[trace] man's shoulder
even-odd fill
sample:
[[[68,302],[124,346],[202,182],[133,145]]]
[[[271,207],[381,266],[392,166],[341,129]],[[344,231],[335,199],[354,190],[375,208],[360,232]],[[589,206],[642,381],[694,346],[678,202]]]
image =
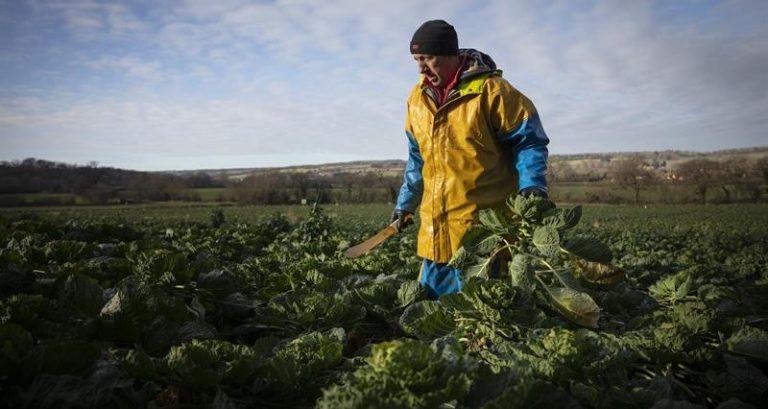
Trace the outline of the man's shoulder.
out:
[[[484,84],[484,88],[487,93],[507,93],[518,94],[522,95],[522,93],[517,89],[507,80],[501,76],[501,73],[494,73],[491,75],[489,75]]]
[[[410,95],[411,95],[422,92],[423,87],[424,87],[422,82],[419,82],[413,85],[409,94]]]
[[[419,98],[420,96],[423,92],[423,85],[420,81],[412,87],[410,93],[409,91],[408,101],[412,101],[415,99]]]

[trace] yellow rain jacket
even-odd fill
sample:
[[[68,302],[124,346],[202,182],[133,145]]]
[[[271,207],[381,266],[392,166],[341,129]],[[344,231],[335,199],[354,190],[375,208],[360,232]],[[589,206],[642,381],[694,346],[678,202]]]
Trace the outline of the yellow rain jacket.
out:
[[[532,186],[546,191],[546,166],[548,138],[544,132],[532,102],[503,79],[490,57],[475,50],[461,50],[459,54],[468,56],[460,80],[443,105],[438,107],[433,89],[421,83],[414,87],[407,101],[406,132],[409,145],[409,158],[396,208],[413,212],[420,205],[421,224],[418,236],[417,255],[438,263],[447,263],[458,248],[463,236],[475,219],[479,209],[500,205],[512,193]]]

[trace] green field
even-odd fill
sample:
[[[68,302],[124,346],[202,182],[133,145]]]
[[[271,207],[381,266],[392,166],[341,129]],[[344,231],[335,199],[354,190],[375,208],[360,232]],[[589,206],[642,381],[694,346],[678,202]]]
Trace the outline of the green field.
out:
[[[119,221],[131,223],[158,222],[207,222],[214,211],[221,210],[229,222],[253,223],[276,214],[283,214],[293,223],[309,214],[312,205],[240,206],[230,204],[170,202],[135,205],[52,207],[0,208],[0,216],[9,219],[34,215],[56,219]],[[764,229],[768,232],[768,204],[698,205],[661,205],[654,204],[638,206],[628,205],[585,204],[581,225],[592,225],[608,229],[629,227],[639,229],[699,228],[703,226],[726,231],[731,228]],[[338,220],[341,226],[348,225],[353,227],[361,223],[385,223],[394,207],[390,204],[364,204],[340,205],[330,204],[319,206],[331,217]]]
[[[11,205],[15,206],[22,205],[26,206],[43,205],[83,205],[88,203],[86,199],[78,195],[66,193],[35,193],[17,194],[0,194],[0,206],[6,206]]]
[[[312,207],[307,205],[243,206],[209,203],[193,204],[175,202],[173,203],[154,203],[137,205],[89,206],[59,207],[0,208],[0,217],[10,218],[30,216],[34,215],[59,220],[70,220],[120,222],[135,224],[154,223],[208,222],[213,212],[220,210],[228,223],[254,223],[277,214],[283,214],[290,222],[295,222],[309,213]],[[356,226],[361,223],[387,222],[393,206],[385,204],[363,204],[361,205],[327,205],[322,207],[328,215],[338,220],[340,225]]]
[[[559,203],[614,204],[635,204],[635,194],[633,190],[619,187],[608,182],[561,182],[550,185],[550,197]],[[693,186],[682,184],[656,183],[641,190],[638,203],[645,204],[700,204],[701,199]],[[91,204],[85,196],[65,193],[29,193],[27,194],[0,194],[0,208],[12,206],[17,207],[87,205]],[[385,188],[378,186],[358,187],[348,188],[337,186],[325,190],[329,201],[343,204],[366,203],[384,203],[391,200]],[[235,204],[239,199],[234,189],[223,188],[191,188],[183,191],[189,203],[206,204]],[[745,187],[726,185],[730,193],[730,198],[726,197],[720,185],[709,188],[707,194],[707,203],[713,204],[732,203],[748,203],[754,201],[753,192],[747,191]],[[285,194],[295,203],[300,202],[296,189],[286,189]],[[238,191],[245,197],[256,192],[255,189],[243,188]],[[319,194],[310,188],[306,195],[309,203]],[[764,193],[767,186],[756,186]],[[127,195],[131,197],[131,191],[125,191]]]
[[[566,182],[552,184],[550,195],[556,202],[574,203],[635,204],[635,193],[632,189],[622,188],[607,182]],[[639,191],[639,204],[701,204],[701,197],[697,194],[694,186],[683,184],[655,183]],[[752,202],[751,192],[746,191],[743,187],[738,187],[730,185],[725,185],[731,193],[727,199],[721,186],[713,186],[708,189],[706,197],[707,204],[723,204],[729,201],[733,203],[739,202],[746,203]],[[757,186],[762,192],[766,192],[766,186]]]
[[[550,208],[548,203],[531,199],[516,202],[507,212],[486,212],[465,245],[463,292],[431,300],[415,279],[421,261],[415,254],[416,230],[413,226],[361,258],[344,258],[343,251],[386,225],[392,205],[242,206],[199,204],[45,207],[0,210],[0,407],[59,408],[63,407],[298,408],[759,408],[768,405],[768,205],[585,206],[582,211]],[[510,262],[494,280],[478,267],[503,248],[514,249]]]
[[[193,193],[199,197],[201,201],[206,202],[214,202],[221,201],[221,196],[226,190],[226,188],[196,188],[194,189],[190,189]]]

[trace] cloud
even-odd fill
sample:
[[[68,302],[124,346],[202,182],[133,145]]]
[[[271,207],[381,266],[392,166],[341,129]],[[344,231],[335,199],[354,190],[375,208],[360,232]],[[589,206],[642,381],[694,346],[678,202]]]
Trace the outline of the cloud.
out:
[[[572,152],[580,150],[605,151],[672,148],[695,149],[716,149],[735,144],[746,146],[762,144],[762,131],[751,121],[763,122],[768,108],[765,75],[755,67],[766,66],[768,46],[758,38],[765,38],[765,29],[750,21],[749,10],[736,10],[728,4],[720,5],[709,11],[697,3],[685,13],[698,15],[682,22],[669,22],[659,15],[659,3],[647,2],[622,3],[603,1],[579,9],[557,8],[538,8],[516,28],[503,29],[489,37],[497,42],[501,38],[515,38],[514,52],[495,57],[502,67],[515,67],[511,80],[532,97],[541,110],[555,151]],[[708,17],[731,13],[731,21],[719,22]],[[736,35],[730,31],[737,20],[742,26],[742,32]],[[728,138],[715,129],[728,130]],[[505,15],[497,9],[494,15]]]
[[[198,165],[206,154],[216,158],[293,158],[327,151],[332,157],[405,158],[403,130],[404,101],[418,74],[405,48],[414,29],[426,19],[443,18],[456,25],[462,46],[476,47],[492,55],[513,85],[532,98],[541,113],[553,153],[667,149],[713,149],[764,144],[763,130],[768,126],[768,86],[762,68],[768,65],[767,2],[679,2],[553,1],[544,5],[527,1],[442,2],[436,10],[434,1],[383,2],[279,0],[267,2],[190,0],[156,3],[75,0],[59,1],[27,0],[24,18],[13,19],[14,36],[0,41],[2,49],[15,50],[12,57],[0,57],[0,142],[6,155],[37,156],[34,152],[81,151],[86,160],[98,160],[99,151],[115,150],[115,159],[140,156],[188,158]]]
[[[145,24],[132,10],[133,2],[123,3],[108,1],[84,0],[26,0],[26,4],[33,12],[32,17],[44,22],[50,22],[56,24],[62,23],[68,35],[79,41],[97,41],[102,34],[115,35],[136,33],[147,28]]]
[[[40,100],[28,101],[27,108],[22,108],[22,101],[16,100],[6,104],[0,104],[0,126],[6,129],[22,129],[33,134],[38,144],[49,146],[67,146],[87,150],[104,150],[152,152],[163,152],[171,156],[231,155],[306,154],[324,150],[335,152],[341,155],[375,155],[380,152],[380,144],[371,142],[374,129],[390,129],[393,138],[399,140],[401,132],[399,123],[378,120],[381,116],[378,101],[353,98],[332,101],[322,104],[317,101],[307,107],[298,106],[288,97],[267,100],[224,100],[197,102],[135,101],[105,100],[66,107],[57,107]],[[28,145],[22,138],[7,142],[6,148],[20,156]],[[401,146],[387,148],[390,156],[398,156]],[[345,121],[346,116],[365,118],[369,122]],[[45,130],[55,129],[56,133]]]
[[[121,72],[128,76],[157,81],[164,79],[167,76],[162,73],[161,64],[155,61],[146,61],[134,56],[103,56],[98,59],[87,63],[88,66],[97,70],[113,70]]]

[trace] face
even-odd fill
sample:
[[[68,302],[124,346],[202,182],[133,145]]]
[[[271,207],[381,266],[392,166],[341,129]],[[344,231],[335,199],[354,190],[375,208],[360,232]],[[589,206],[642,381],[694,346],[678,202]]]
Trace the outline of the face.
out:
[[[414,54],[413,57],[417,64],[419,73],[424,74],[433,86],[438,87],[444,86],[447,82],[451,80],[450,76],[455,73],[459,60],[457,56],[442,56],[423,54]]]

